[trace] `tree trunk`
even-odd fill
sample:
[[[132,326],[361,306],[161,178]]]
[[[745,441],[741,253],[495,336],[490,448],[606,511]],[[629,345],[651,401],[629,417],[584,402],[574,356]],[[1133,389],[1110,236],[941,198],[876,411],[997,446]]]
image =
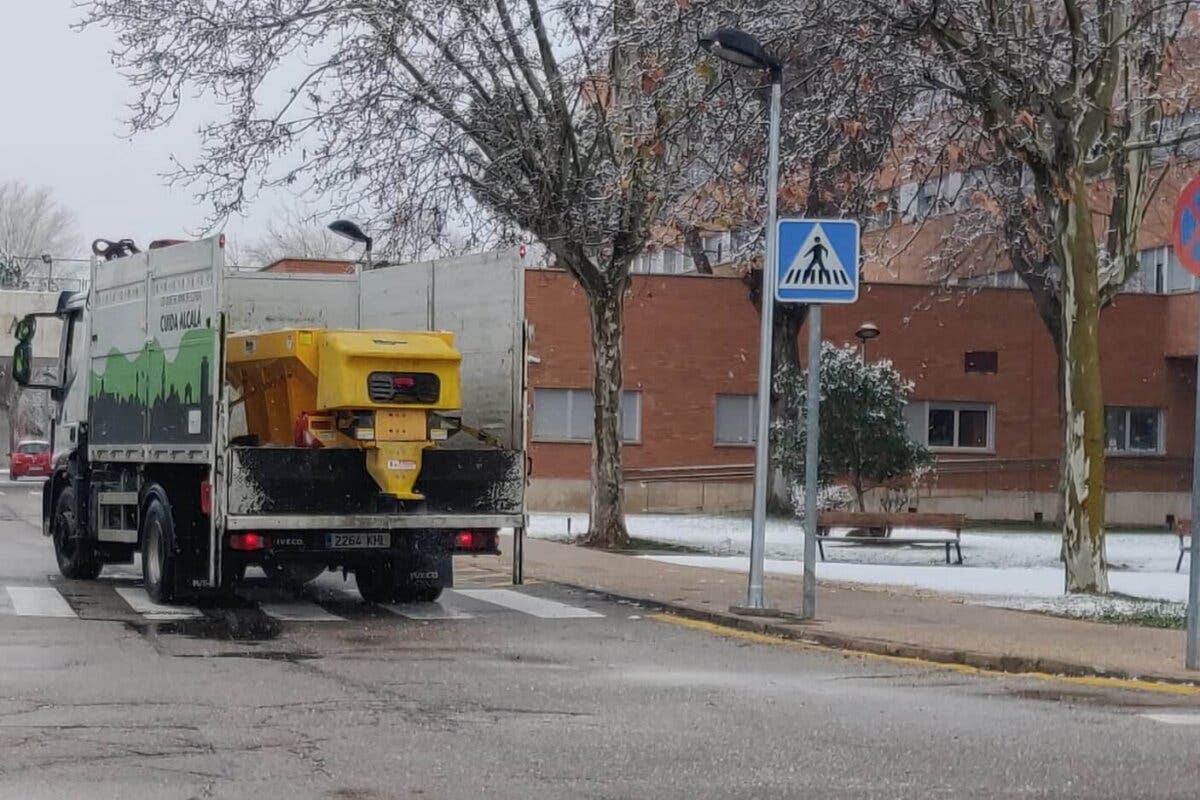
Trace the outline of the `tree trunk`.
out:
[[[630,543],[623,515],[622,443],[619,422],[621,418],[622,368],[623,288],[617,287],[593,294],[589,299],[592,338],[594,417],[592,449],[591,509],[589,529],[583,543],[589,546],[608,548],[624,547]]]
[[[1108,593],[1104,535],[1105,492],[1104,417],[1099,348],[1100,301],[1097,247],[1092,225],[1086,185],[1081,175],[1071,177],[1072,200],[1066,204],[1065,219],[1058,232],[1064,260],[1063,289],[1063,323],[1066,385],[1064,391],[1064,469],[1065,506],[1064,523],[1065,589],[1073,593]]]
[[[709,275],[713,274],[712,266],[705,250],[699,229],[694,226],[688,226],[684,232],[683,236],[685,247],[693,262],[694,267],[699,274]]]

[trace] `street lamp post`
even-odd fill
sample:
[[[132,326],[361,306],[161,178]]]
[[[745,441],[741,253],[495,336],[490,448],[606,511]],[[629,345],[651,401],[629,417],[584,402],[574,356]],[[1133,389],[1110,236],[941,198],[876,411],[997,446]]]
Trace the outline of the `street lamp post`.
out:
[[[365,263],[365,269],[369,271],[372,267],[371,258],[373,239],[364,232],[358,224],[348,220],[340,219],[331,223],[327,226],[330,231],[346,239],[365,245],[364,257]]]
[[[777,232],[776,228],[779,160],[779,134],[781,110],[782,63],[768,54],[756,38],[738,29],[723,28],[701,37],[699,43],[705,50],[727,62],[737,66],[768,71],[771,85],[768,150],[766,239],[761,296],[760,331],[760,345],[757,398],[757,428],[756,433],[750,566],[746,608],[756,610],[765,609],[764,588],[764,571],[766,504],[769,463],[770,392],[772,380],[771,348],[774,316],[777,249]]]
[[[864,364],[867,359],[867,342],[880,336],[880,330],[873,322],[864,322],[855,333],[855,337],[860,340],[861,357]]]

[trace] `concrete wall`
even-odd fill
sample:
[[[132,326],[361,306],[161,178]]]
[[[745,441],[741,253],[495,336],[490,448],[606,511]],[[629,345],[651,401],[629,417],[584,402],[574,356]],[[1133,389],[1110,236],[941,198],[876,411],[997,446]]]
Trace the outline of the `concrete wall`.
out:
[[[749,481],[693,480],[647,482],[630,481],[625,484],[625,512],[630,513],[678,513],[689,512],[722,513],[749,510],[751,503],[752,485]],[[528,507],[534,511],[587,511],[590,503],[590,490],[588,480],[543,478],[532,480],[526,494]]]
[[[627,482],[625,488],[625,513],[722,513],[749,512],[752,499],[752,484],[748,481],[709,481]],[[932,490],[921,495],[914,506],[921,512],[963,513],[971,520],[1052,524],[1056,520],[1060,501],[1057,492],[1010,491],[990,492],[962,490]],[[1109,526],[1170,528],[1175,520],[1190,517],[1190,494],[1185,492],[1110,492],[1107,497],[1107,522]],[[587,511],[589,507],[589,485],[586,479],[533,479],[526,494],[530,511]],[[879,508],[879,496],[868,492],[866,499],[868,508]]]

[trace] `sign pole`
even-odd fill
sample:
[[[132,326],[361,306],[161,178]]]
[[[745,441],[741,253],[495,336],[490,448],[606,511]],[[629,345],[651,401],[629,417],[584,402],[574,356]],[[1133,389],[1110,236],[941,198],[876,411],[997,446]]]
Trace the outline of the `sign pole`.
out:
[[[822,306],[818,302],[808,306],[808,368],[805,416],[806,436],[805,459],[805,502],[803,562],[803,599],[801,617],[806,620],[815,617],[815,565],[818,518],[819,421]]]
[[[1191,499],[1189,585],[1186,619],[1186,667],[1191,670],[1200,670],[1200,320],[1198,320],[1193,455],[1193,474]],[[1172,241],[1174,252],[1180,264],[1194,275],[1200,276],[1200,176],[1192,178],[1183,189],[1175,207]]]
[[[1200,643],[1197,638],[1200,627],[1200,320],[1198,320],[1197,331],[1197,369],[1193,456],[1193,473],[1191,507],[1189,580],[1188,603],[1186,617],[1186,668],[1193,670],[1200,670]]]

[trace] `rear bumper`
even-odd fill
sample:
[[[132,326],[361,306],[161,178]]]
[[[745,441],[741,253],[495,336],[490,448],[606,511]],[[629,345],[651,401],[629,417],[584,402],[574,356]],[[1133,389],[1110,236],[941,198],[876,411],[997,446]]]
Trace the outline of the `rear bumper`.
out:
[[[451,556],[453,546],[453,534],[448,531],[411,531],[410,535],[390,534],[390,545],[385,547],[331,547],[325,533],[306,530],[277,532],[263,535],[267,542],[266,546],[255,550],[234,550],[227,539],[223,547],[223,557],[226,563],[247,565],[322,564],[331,567],[344,567],[352,569],[358,566],[391,561],[408,561]]]
[[[521,514],[415,514],[353,514],[339,515],[319,514],[313,515],[291,514],[273,515],[267,514],[245,515],[231,515],[226,518],[226,531],[361,531],[420,532],[434,530],[487,529],[525,527],[525,516]]]

